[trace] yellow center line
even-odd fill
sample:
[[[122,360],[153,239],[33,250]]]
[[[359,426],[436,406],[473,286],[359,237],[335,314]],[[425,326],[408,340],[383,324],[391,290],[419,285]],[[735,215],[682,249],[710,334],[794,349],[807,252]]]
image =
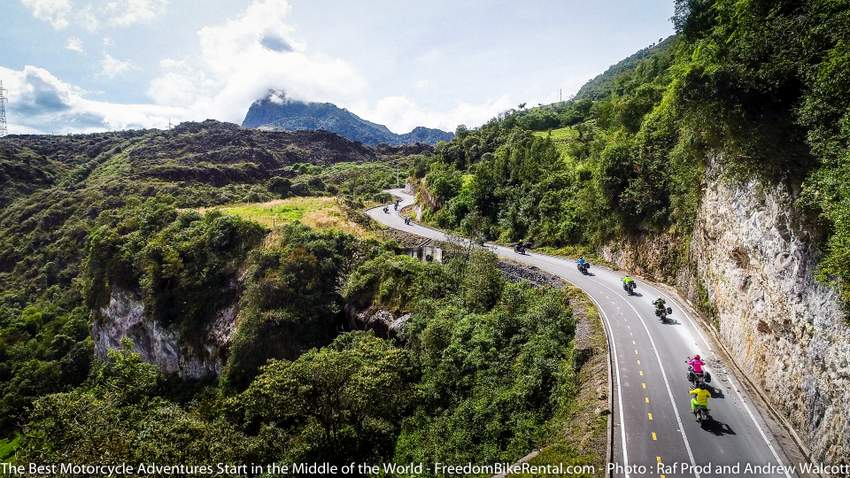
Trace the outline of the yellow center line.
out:
[[[656,441],[657,439],[656,432],[652,432],[651,437],[653,441]]]
[[[649,398],[650,397],[645,397],[645,403],[648,404],[650,403]]]
[[[644,373],[641,369],[639,372],[640,376],[643,376],[644,374]]]
[[[637,349],[635,349],[634,352],[637,356],[639,354]]]
[[[637,365],[640,365],[640,361],[641,360],[637,359]]]
[[[636,345],[636,341],[634,339],[633,341],[633,345]]]
[[[657,463],[661,463],[662,462],[662,458],[660,456],[656,456],[656,461]]]
[[[642,388],[645,389],[646,389],[646,383],[644,382],[642,382]]]
[[[650,412],[647,413],[648,419],[649,421],[653,421],[653,414]]]

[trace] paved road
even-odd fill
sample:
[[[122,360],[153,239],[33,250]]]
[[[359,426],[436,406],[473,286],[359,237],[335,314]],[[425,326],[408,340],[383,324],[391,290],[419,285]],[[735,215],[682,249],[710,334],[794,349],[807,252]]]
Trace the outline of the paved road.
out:
[[[714,352],[711,343],[678,300],[648,284],[638,281],[637,296],[627,296],[620,285],[623,274],[601,267],[591,267],[591,275],[585,276],[578,272],[573,261],[534,253],[521,255],[506,247],[486,244],[498,256],[526,264],[559,276],[587,292],[600,310],[612,341],[614,397],[614,463],[621,467],[613,473],[619,477],[665,476],[712,477],[743,475],[750,476],[791,477],[790,464],[743,387]],[[685,359],[692,354],[699,354],[708,361],[715,392],[710,404],[713,423],[700,425],[690,412]],[[371,218],[392,228],[439,241],[458,241],[442,232],[415,224],[405,225],[402,217],[390,206],[387,214],[381,206],[366,212]],[[662,296],[673,309],[672,323],[662,324],[655,316],[652,301]],[[414,198],[400,189],[388,191],[401,200],[401,208],[414,202]],[[728,468],[718,470],[717,465],[739,465],[739,470]],[[658,461],[667,469],[658,469]],[[747,470],[747,464],[759,467]],[[698,468],[710,464],[710,470]]]

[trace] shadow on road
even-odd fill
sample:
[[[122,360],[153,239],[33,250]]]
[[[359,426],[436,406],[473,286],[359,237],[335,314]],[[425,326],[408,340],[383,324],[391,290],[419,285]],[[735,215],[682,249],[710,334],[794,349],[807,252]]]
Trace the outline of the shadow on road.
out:
[[[712,419],[701,422],[701,428],[706,431],[710,432],[717,436],[730,435],[737,435],[734,431],[729,425],[716,420],[712,418]]]
[[[725,394],[723,393],[722,389],[720,389],[710,385],[706,385],[707,390],[708,389],[711,394],[711,398],[721,399],[725,398]]]

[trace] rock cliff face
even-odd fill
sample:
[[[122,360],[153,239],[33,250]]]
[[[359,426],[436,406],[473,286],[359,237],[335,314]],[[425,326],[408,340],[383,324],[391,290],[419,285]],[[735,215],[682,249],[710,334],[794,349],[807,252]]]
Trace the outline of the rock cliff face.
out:
[[[178,375],[183,378],[200,379],[218,375],[221,371],[226,357],[226,351],[235,328],[237,311],[235,304],[218,311],[214,319],[204,329],[200,337],[187,337],[175,327],[168,327],[146,316],[143,302],[139,296],[132,291],[113,289],[108,304],[99,310],[93,325],[92,335],[95,343],[95,352],[98,357],[104,358],[108,350],[120,347],[123,337],[130,338],[134,344],[134,351],[138,352],[145,361],[155,364],[165,373]]]
[[[789,420],[808,447],[813,459],[833,463],[847,463],[850,450],[850,427],[844,409],[850,398],[850,329],[837,293],[815,279],[818,237],[794,208],[795,193],[791,187],[781,184],[767,185],[755,180],[741,182],[725,177],[723,166],[717,156],[708,167],[704,193],[693,234],[686,244],[666,236],[633,238],[617,249],[605,248],[602,252],[606,259],[624,268],[663,282],[674,283],[683,295],[706,312],[724,344],[747,375],[771,397],[776,397],[773,404]],[[679,257],[678,263],[671,263],[669,257]]]

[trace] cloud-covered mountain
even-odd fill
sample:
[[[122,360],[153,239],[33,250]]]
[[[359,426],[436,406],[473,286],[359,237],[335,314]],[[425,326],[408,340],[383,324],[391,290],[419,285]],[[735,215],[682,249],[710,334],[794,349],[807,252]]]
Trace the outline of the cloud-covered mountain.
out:
[[[370,145],[385,144],[396,145],[420,143],[435,144],[439,141],[450,141],[454,134],[442,130],[422,127],[414,128],[411,132],[403,134],[395,134],[385,126],[365,120],[347,110],[328,103],[303,102],[289,99],[279,92],[272,92],[265,98],[254,102],[245,116],[242,126],[248,128],[258,128],[288,131],[309,130],[325,130],[355,141]]]

